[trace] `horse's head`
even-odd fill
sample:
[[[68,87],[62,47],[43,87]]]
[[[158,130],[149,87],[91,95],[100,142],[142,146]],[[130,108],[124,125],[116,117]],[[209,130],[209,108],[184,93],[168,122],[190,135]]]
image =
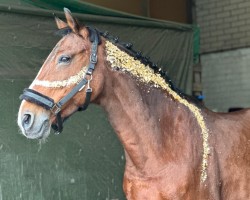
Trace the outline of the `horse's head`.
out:
[[[97,97],[102,87],[104,78],[99,74],[102,74],[100,64],[104,54],[98,44],[100,43],[98,33],[93,29],[84,26],[80,26],[72,16],[69,10],[65,8],[66,23],[56,17],[56,23],[60,33],[64,35],[54,48],[44,63],[35,79],[30,86],[29,89],[25,89],[21,97],[22,101],[19,111],[18,118],[18,124],[23,134],[28,138],[36,139],[39,138],[45,138],[49,135],[51,127],[53,124],[59,133],[62,129],[62,121],[80,108],[85,107],[87,103]],[[97,55],[98,51],[98,63],[96,63]],[[94,73],[92,74],[94,68],[96,68]]]

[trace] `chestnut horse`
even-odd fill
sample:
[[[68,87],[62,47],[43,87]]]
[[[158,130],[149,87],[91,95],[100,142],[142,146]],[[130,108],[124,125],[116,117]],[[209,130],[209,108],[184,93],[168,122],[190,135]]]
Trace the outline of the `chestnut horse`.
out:
[[[250,199],[250,110],[246,109],[241,111],[229,114],[214,113],[190,100],[179,92],[171,83],[163,78],[164,73],[152,69],[153,64],[130,49],[131,45],[121,45],[117,40],[92,28],[80,25],[72,16],[69,10],[65,8],[66,23],[56,17],[56,22],[60,32],[63,36],[49,55],[32,84],[25,90],[21,97],[22,101],[18,116],[18,124],[22,132],[27,138],[36,139],[44,139],[49,135],[51,127],[55,128],[57,132],[62,132],[62,122],[75,112],[87,108],[88,103],[94,103],[102,106],[107,113],[109,120],[124,148],[126,160],[123,187],[127,200],[158,200],[165,199],[214,200],[220,199],[229,200],[243,200]]]

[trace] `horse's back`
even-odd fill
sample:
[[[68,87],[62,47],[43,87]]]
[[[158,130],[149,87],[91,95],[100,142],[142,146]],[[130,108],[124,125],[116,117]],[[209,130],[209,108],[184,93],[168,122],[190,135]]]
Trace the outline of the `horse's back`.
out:
[[[220,135],[221,136],[229,139],[231,140],[226,142],[234,142],[234,140],[240,139],[239,143],[240,142],[244,143],[245,142],[249,143],[248,142],[250,138],[250,109],[245,109],[241,110],[229,113],[217,113],[212,116],[212,118],[214,117],[212,125],[212,134]],[[223,141],[219,141],[217,142],[221,142]]]
[[[218,180],[220,181],[219,185],[221,185],[221,195],[222,199],[250,199],[250,109],[243,109],[243,110],[225,114],[219,113],[212,113],[209,121],[209,125],[211,137],[211,149],[214,153],[217,161],[216,165],[220,177]]]

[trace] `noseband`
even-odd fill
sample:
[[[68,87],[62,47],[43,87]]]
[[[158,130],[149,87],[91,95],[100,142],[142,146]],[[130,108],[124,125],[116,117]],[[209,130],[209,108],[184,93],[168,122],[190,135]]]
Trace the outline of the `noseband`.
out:
[[[78,111],[82,111],[86,110],[90,102],[92,92],[92,88],[90,86],[90,82],[92,79],[92,74],[95,68],[95,64],[97,63],[97,50],[98,46],[100,43],[100,39],[99,32],[95,29],[88,27],[87,27],[89,31],[90,37],[90,41],[92,42],[90,58],[90,61],[85,74],[82,79],[69,93],[56,103],[53,99],[34,90],[28,88],[24,89],[23,93],[20,97],[21,100],[25,100],[38,105],[46,109],[46,110],[50,110],[56,117],[56,124],[53,124],[52,127],[55,131],[56,135],[62,132],[63,128],[63,121],[61,116],[61,112],[63,105],[64,105],[73,97],[87,85],[85,101],[83,105],[79,107]]]

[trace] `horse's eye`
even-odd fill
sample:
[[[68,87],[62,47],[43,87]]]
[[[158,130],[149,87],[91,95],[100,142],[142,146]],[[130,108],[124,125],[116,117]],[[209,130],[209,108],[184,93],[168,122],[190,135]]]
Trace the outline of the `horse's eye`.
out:
[[[71,57],[66,55],[64,55],[60,57],[58,61],[59,65],[61,63],[65,63],[66,64],[70,62],[71,61]]]

